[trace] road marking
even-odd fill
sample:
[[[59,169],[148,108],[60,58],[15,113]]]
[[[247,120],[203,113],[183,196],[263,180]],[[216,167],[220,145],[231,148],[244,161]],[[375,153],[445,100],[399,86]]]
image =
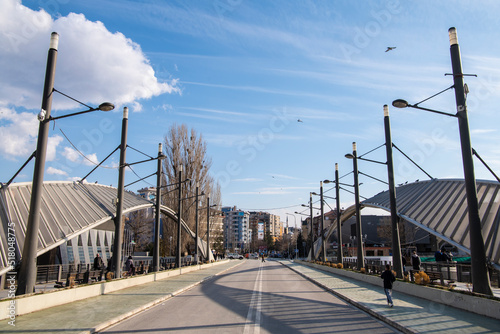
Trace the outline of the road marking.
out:
[[[262,290],[262,261],[259,266],[259,271],[258,271],[254,286],[250,304],[248,312],[244,330],[243,334],[249,334],[251,333],[256,334],[260,334],[261,312]]]

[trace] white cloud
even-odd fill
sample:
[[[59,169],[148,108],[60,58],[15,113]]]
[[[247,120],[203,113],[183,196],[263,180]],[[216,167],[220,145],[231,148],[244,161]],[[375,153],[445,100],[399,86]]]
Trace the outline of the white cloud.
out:
[[[86,154],[84,158],[79,152],[74,149],[69,147],[65,147],[63,152],[62,153],[63,156],[68,160],[73,163],[79,164],[83,164],[88,166],[92,166],[98,164],[99,162],[98,158],[96,153]]]
[[[473,134],[479,135],[483,134],[487,134],[495,132],[497,132],[497,130],[493,129],[475,129],[470,131],[472,135]]]
[[[127,38],[120,32],[112,33],[100,22],[88,21],[83,14],[71,13],[67,16],[53,20],[44,10],[34,11],[29,9],[16,0],[4,0],[0,20],[0,41],[3,46],[0,52],[0,67],[6,70],[6,75],[2,75],[0,81],[4,88],[0,93],[0,101],[28,108],[38,108],[41,100],[40,95],[44,77],[45,65],[51,32],[56,31],[59,35],[59,43],[55,87],[67,94],[80,100],[97,105],[105,101],[111,101],[118,105],[125,104],[132,104],[138,99],[146,99],[165,93],[179,92],[176,79],[169,82],[159,82],[151,65],[138,44]],[[61,109],[75,107],[75,103],[62,97],[53,107]]]
[[[260,182],[264,180],[257,178],[243,178],[241,179],[234,179],[233,182]]]
[[[2,0],[2,9],[0,13],[0,66],[2,73],[0,77],[0,133],[2,140],[0,147],[0,154],[7,158],[29,155],[34,149],[34,139],[37,134],[38,122],[34,114],[23,110],[37,110],[40,106],[48,50],[51,32],[56,31],[60,35],[56,68],[55,88],[85,103],[96,106],[105,101],[113,102],[119,110],[120,105],[129,105],[132,111],[142,111],[141,99],[146,99],[166,93],[180,93],[176,78],[166,83],[158,80],[152,67],[138,44],[127,38],[120,32],[111,33],[101,22],[93,22],[86,19],[84,15],[72,13],[54,20],[50,15],[43,10],[35,11],[23,6],[20,0]],[[58,94],[54,94],[53,111],[77,108],[76,103]],[[49,159],[53,159],[54,149],[62,140],[54,136],[51,141],[54,146],[48,148]]]
[[[35,139],[37,135],[39,122],[34,114],[27,112],[22,112],[16,113],[13,109],[0,107],[0,154],[7,157],[27,157],[36,149]]]
[[[55,159],[57,146],[64,140],[61,136],[55,135],[56,136],[49,137],[48,140],[47,146],[46,161],[51,161]]]
[[[99,164],[99,160],[98,160],[96,152],[91,154],[87,155],[86,156],[83,161],[85,165],[92,166],[90,165],[95,165]]]
[[[67,173],[65,171],[57,169],[52,167],[48,167],[47,170],[47,174],[54,175],[58,175],[67,176]]]
[[[287,179],[293,180],[297,180],[298,178],[286,175],[278,174],[268,174],[270,173],[266,174],[272,176],[272,178]]]
[[[63,152],[62,155],[67,159],[72,162],[76,162],[79,160],[80,156],[80,155],[77,151],[72,148],[68,147],[65,147]]]

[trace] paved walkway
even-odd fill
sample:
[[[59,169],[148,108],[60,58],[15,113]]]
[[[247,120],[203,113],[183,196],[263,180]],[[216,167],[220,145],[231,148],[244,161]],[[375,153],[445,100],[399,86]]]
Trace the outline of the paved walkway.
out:
[[[8,320],[0,320],[0,333],[93,333],[143,310],[159,303],[208,279],[242,263],[242,261],[230,261],[226,263],[145,284],[124,289],[108,294],[70,303],[17,317],[15,323],[15,327],[8,324]]]
[[[329,290],[336,295],[397,328],[405,333],[500,333],[500,320],[495,319],[460,310],[452,307],[445,307],[444,305],[398,292],[393,292],[394,308],[388,307],[386,297],[382,285],[378,286],[359,281],[288,261],[280,261],[285,265],[312,281]]]

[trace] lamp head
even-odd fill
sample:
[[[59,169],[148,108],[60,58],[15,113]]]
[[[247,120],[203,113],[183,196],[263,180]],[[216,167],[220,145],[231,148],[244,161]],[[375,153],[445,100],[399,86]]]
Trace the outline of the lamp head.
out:
[[[300,205],[303,207],[310,207],[308,205],[302,204]]]
[[[409,106],[409,105],[407,101],[402,99],[397,99],[392,102],[392,105],[397,108],[405,108]]]
[[[319,196],[316,192],[312,192],[313,195]]]
[[[105,112],[113,110],[115,108],[114,104],[113,104],[109,102],[104,102],[99,105],[98,110],[105,111]]]
[[[354,159],[354,155],[350,153],[348,154],[346,154],[345,157],[349,159]]]
[[[326,180],[325,180],[322,182],[326,184],[333,183],[334,183],[334,181]]]
[[[453,45],[458,44],[458,39],[456,29],[455,27],[451,27],[449,30],[449,34],[450,46]]]
[[[49,48],[50,49],[58,50],[58,48],[59,36],[57,32],[52,32],[50,41]]]

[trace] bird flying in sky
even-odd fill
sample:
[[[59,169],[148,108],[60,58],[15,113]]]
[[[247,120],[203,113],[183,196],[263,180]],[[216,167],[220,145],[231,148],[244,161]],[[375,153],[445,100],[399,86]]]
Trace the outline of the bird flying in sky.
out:
[[[396,47],[387,47],[387,50],[384,52],[386,52],[396,49]]]

